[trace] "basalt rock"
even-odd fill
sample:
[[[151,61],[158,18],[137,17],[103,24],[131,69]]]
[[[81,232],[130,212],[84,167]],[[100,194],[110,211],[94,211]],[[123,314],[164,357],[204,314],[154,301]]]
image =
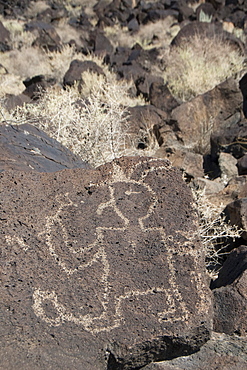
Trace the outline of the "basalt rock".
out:
[[[56,83],[55,79],[46,79],[44,75],[38,75],[31,78],[26,79],[23,83],[24,84],[26,88],[23,92],[23,94],[29,97],[30,99],[35,100],[39,98],[41,93],[49,87],[55,84]]]
[[[26,31],[28,31],[32,32],[37,35],[37,39],[33,42],[33,46],[40,47],[51,51],[55,51],[60,49],[62,44],[61,45],[61,41],[60,37],[53,26],[51,24],[41,21],[33,21],[26,24]]]
[[[213,293],[214,295],[214,331],[225,333],[231,335],[238,334],[236,335],[246,336],[247,332],[247,270],[245,266],[245,271],[230,285],[224,286],[214,289]]]
[[[100,75],[104,75],[103,69],[94,62],[92,61],[87,61],[73,60],[70,64],[70,66],[64,77],[64,85],[72,86],[75,82],[79,82],[79,84],[83,84],[83,80],[82,76],[83,72],[87,72],[86,71]]]
[[[235,201],[228,204],[224,211],[228,219],[231,223],[233,225],[235,225],[244,230],[243,234],[242,232],[242,236],[246,241],[247,239],[247,199],[246,197],[244,198],[238,199]]]
[[[220,153],[221,152],[231,153],[234,157],[238,159],[242,158],[245,154],[247,149],[247,120],[240,120],[240,116],[239,112],[234,113],[225,123],[225,127],[219,127],[218,130],[214,131],[210,137],[211,155],[213,161],[217,161]]]
[[[194,21],[184,26],[175,37],[172,41],[171,46],[182,46],[183,43],[196,36],[201,37],[212,39],[218,38],[232,45],[233,48],[235,48],[244,54],[244,46],[242,42],[235,36],[228,32],[223,30],[221,23],[213,23]]]
[[[190,190],[182,180],[179,172],[166,161],[142,157],[125,157],[95,169],[77,169],[48,173],[6,171],[0,174],[1,199],[0,232],[2,251],[2,280],[0,285],[1,295],[1,351],[5,368],[20,368],[24,366],[28,369],[66,368],[73,369],[134,369],[146,365],[152,361],[169,359],[195,352],[209,339],[212,321],[211,298],[204,269],[204,257],[197,233],[197,219]]]
[[[214,370],[224,369],[225,370],[242,370],[246,368],[247,362],[247,338],[240,338],[235,336],[231,337],[231,336],[214,332],[211,339],[196,353],[189,356],[185,356],[168,361],[153,363],[143,368],[143,370],[203,370],[207,369]]]
[[[240,121],[240,107],[242,102],[242,98],[236,82],[234,79],[230,78],[204,94],[199,95],[190,101],[182,104],[173,110],[171,114],[170,124],[173,128],[176,134],[178,139],[186,148],[201,154],[208,154],[210,150],[210,137],[212,133],[222,130],[227,136],[229,131],[225,128],[232,126]],[[211,154],[213,155],[213,149],[211,146]],[[217,159],[218,152],[216,156]]]
[[[55,140],[51,138],[41,130],[29,124],[17,125],[0,125],[0,172],[8,170],[20,171],[55,172],[64,169],[81,167],[88,169],[89,165],[81,160],[81,159]]]

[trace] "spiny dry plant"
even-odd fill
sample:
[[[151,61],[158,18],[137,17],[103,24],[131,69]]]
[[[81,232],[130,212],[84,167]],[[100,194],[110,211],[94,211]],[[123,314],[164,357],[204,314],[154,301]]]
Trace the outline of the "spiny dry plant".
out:
[[[211,203],[205,194],[205,191],[193,190],[193,193],[199,215],[199,233],[203,247],[204,247],[206,258],[206,266],[212,277],[216,277],[218,269],[219,269],[222,263],[222,259],[227,253],[227,243],[230,240],[234,241],[236,238],[240,238],[243,230],[239,229],[236,225],[232,225],[226,220],[226,216],[222,212],[222,207],[219,207]]]
[[[241,52],[234,48],[227,42],[216,37],[212,39],[206,38],[198,35],[183,42],[182,46],[173,47],[163,55],[164,71],[164,78],[174,96],[184,101],[186,101],[213,88],[218,84],[243,69],[244,65],[244,57]]]
[[[128,114],[127,107],[121,103],[132,100],[128,95],[128,89],[122,84],[113,84],[108,82],[103,78],[98,78],[97,85],[90,90],[90,93],[86,97],[82,97],[80,90],[77,85],[65,89],[55,86],[40,94],[39,100],[34,104],[28,104],[22,107],[18,107],[12,114],[3,111],[5,121],[14,124],[30,123],[43,130],[50,136],[57,140],[83,159],[94,166],[98,166],[104,163],[109,162],[113,159],[125,155],[136,155],[141,153],[136,148],[136,144],[137,138],[132,138],[129,132]],[[153,148],[148,147],[141,152],[145,155],[152,155],[158,146],[157,141]],[[143,132],[139,134],[142,136]]]

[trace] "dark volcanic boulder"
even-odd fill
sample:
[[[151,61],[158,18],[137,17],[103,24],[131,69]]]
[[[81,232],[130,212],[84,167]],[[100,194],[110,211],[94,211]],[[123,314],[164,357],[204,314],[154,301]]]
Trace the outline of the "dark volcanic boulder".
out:
[[[89,165],[81,160],[81,159],[55,140],[51,138],[41,130],[29,124],[17,125],[19,126],[9,125],[0,125],[0,172],[4,170],[50,172],[55,172],[63,169],[83,167],[88,169]]]
[[[153,82],[150,87],[149,98],[151,104],[158,108],[167,112],[171,111],[179,105],[179,104],[173,96],[170,91],[167,85],[163,83],[164,84],[161,83]]]
[[[229,203],[226,207],[224,211],[226,215],[228,220],[230,221],[232,225],[235,225],[244,230],[243,234],[242,232],[242,236],[246,241],[247,239],[247,198],[245,197],[246,198],[237,199],[236,201]]]
[[[231,335],[238,334],[236,335],[246,336],[247,332],[247,283],[246,248],[242,247],[239,253],[243,259],[243,261],[235,261],[239,256],[236,255],[236,251],[233,252],[235,255],[229,256],[232,263],[232,267],[229,260],[225,269],[223,265],[224,273],[227,269],[230,274],[228,280],[229,284],[234,275],[238,276],[234,281],[234,282],[228,285],[222,286],[213,290],[214,298],[214,331],[221,332]],[[226,278],[224,283],[227,281]]]
[[[210,292],[206,282],[203,254],[197,233],[197,219],[190,190],[181,179],[181,174],[166,161],[142,157],[120,158],[95,170],[80,169],[66,170],[55,173],[30,173],[7,171],[0,175],[0,202],[1,206],[0,223],[0,240],[2,248],[2,280],[0,286],[1,348],[5,368],[27,368],[38,369],[57,368],[80,369],[136,369],[154,360],[161,360],[191,353],[197,350],[208,340],[212,321]]]
[[[24,10],[30,5],[31,1],[32,0],[10,0],[6,1],[1,1],[0,4],[0,14],[6,15],[9,16],[9,15],[14,16],[18,16],[22,15]]]
[[[202,154],[208,154],[210,149],[210,137],[212,133],[222,130],[228,135],[229,127],[230,125],[234,126],[240,119],[240,108],[242,101],[242,97],[236,82],[233,78],[229,78],[229,79],[218,85],[213,89],[201,95],[199,95],[191,100],[182,104],[174,109],[171,114],[170,124],[173,128],[177,136],[179,141],[183,143],[186,148],[193,150]],[[215,147],[216,154],[212,153],[213,149],[211,145],[211,153],[214,158],[218,153]]]
[[[30,99],[35,100],[39,98],[42,91],[46,90],[49,86],[51,86],[55,84],[55,79],[47,79],[42,75],[38,75],[31,78],[29,78],[23,81],[23,85],[24,84],[26,88],[23,92],[23,94],[24,94],[30,98]]]
[[[246,369],[247,363],[247,338],[240,338],[236,336],[231,336],[214,332],[211,339],[196,353],[189,356],[183,356],[179,358],[168,361],[158,362],[146,366],[141,370],[214,370],[242,370]]]
[[[95,73],[99,75],[104,75],[103,69],[94,62],[92,61],[87,61],[73,60],[70,64],[70,66],[64,77],[63,81],[65,86],[72,86],[75,82],[79,82],[81,84],[83,83],[82,74],[83,72],[88,71],[92,73]]]
[[[37,36],[36,40],[33,42],[33,46],[35,46],[50,50],[51,51],[59,50],[61,46],[61,41],[60,37],[56,31],[56,29],[50,24],[45,22],[39,21],[33,21],[29,23],[27,23],[25,27],[26,31],[34,32]]]
[[[244,46],[242,42],[235,36],[228,32],[223,30],[221,23],[213,23],[194,21],[184,26],[174,38],[171,43],[172,46],[182,46],[184,42],[188,41],[191,38],[195,37],[195,36],[203,38],[203,37],[211,39],[219,38],[220,40],[225,41],[232,45],[233,47],[239,50],[244,54]]]
[[[240,114],[237,112],[227,119],[225,123],[225,127],[219,127],[219,129],[212,133],[210,140],[211,146],[211,155],[214,160],[218,160],[219,153],[222,151],[224,152],[231,153],[234,157],[238,159],[242,158],[245,154],[247,149],[247,120],[240,120]],[[238,167],[241,172],[242,166],[244,166],[245,159],[242,159]]]

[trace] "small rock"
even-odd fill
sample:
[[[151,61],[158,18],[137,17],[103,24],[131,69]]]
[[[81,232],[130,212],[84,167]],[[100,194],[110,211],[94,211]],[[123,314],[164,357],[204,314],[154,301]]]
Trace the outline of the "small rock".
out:
[[[247,239],[247,198],[241,198],[227,205],[224,211],[228,219],[231,223],[233,225],[235,225],[244,230],[243,234],[242,232],[242,236],[246,241]]]
[[[241,275],[231,284],[226,286],[222,286],[213,290],[214,298],[214,330],[218,332],[225,333],[231,335],[238,334],[236,335],[247,336],[247,275],[246,262],[245,264],[245,268]],[[240,271],[233,271],[231,277],[232,277]],[[246,250],[244,254],[246,256]]]
[[[150,103],[156,107],[167,112],[170,112],[179,105],[179,104],[175,98],[174,98],[169,89],[164,83],[162,84],[157,82],[153,82],[150,87],[149,96]]]
[[[212,282],[211,286],[212,289],[218,288],[232,284],[239,276],[243,274],[246,269],[247,271],[247,246],[243,245],[231,251],[227,257],[226,261],[224,262],[223,266],[219,272],[217,279]]]
[[[237,162],[238,174],[241,175],[247,175],[247,155],[246,153],[243,157],[239,158]]]
[[[227,183],[232,178],[238,175],[237,161],[238,160],[231,155],[232,154],[221,152],[218,159],[218,162],[221,173],[221,177],[224,182]]]

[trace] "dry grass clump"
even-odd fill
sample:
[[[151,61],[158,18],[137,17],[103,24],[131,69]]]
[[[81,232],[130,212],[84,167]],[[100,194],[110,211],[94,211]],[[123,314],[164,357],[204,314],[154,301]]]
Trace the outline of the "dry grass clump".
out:
[[[129,31],[127,27],[122,27],[118,24],[115,24],[114,27],[105,27],[104,31],[106,35],[111,41],[114,46],[133,47],[137,42],[145,49],[149,49],[154,47],[168,47],[171,41],[176,35],[180,29],[180,26],[173,25],[175,20],[173,16],[169,16],[162,20],[158,21],[154,23],[149,23],[140,27],[139,31],[135,32],[132,35]]]
[[[17,19],[7,19],[1,16],[0,15],[0,19],[4,26],[10,33],[10,42],[12,49],[19,49],[22,47],[31,47],[32,44],[35,39],[35,36],[30,32],[26,32],[24,28],[25,28],[25,23],[23,20]]]
[[[217,270],[221,267],[222,259],[226,254],[227,247],[227,243],[230,240],[234,240],[240,237],[243,231],[236,226],[231,224],[226,221],[226,218],[222,211],[221,207],[218,207],[210,202],[206,196],[204,191],[193,191],[194,197],[196,201],[197,209],[199,213],[199,233],[203,246],[205,250],[206,258],[206,267],[213,277],[217,276]]]
[[[218,38],[210,39],[203,37],[195,36],[188,41],[184,41],[183,45],[177,47],[171,48],[169,52],[163,57],[164,67],[164,77],[175,97],[186,101],[213,88],[218,84],[243,69],[244,63],[244,57],[239,51],[235,49],[228,43]]]
[[[17,95],[21,93],[22,93],[25,88],[25,86],[23,83],[21,78],[20,77],[13,74],[0,74],[0,98],[3,98],[6,94],[10,94]]]
[[[36,104],[28,104],[23,107],[19,107],[11,114],[3,111],[5,121],[15,124],[29,123],[43,130],[50,136],[56,139],[84,160],[95,166],[108,162],[117,157],[125,155],[133,155],[140,154],[136,148],[134,138],[133,141],[128,131],[129,130],[127,108],[120,102],[128,100],[127,96],[128,94],[127,89],[123,85],[110,83],[103,79],[98,79],[98,83],[96,87],[91,89],[90,93],[86,98],[82,98],[77,85],[66,90],[56,87],[51,88],[45,92],[41,93],[41,97]],[[147,151],[143,150],[141,154],[148,155],[152,154],[148,147]]]

